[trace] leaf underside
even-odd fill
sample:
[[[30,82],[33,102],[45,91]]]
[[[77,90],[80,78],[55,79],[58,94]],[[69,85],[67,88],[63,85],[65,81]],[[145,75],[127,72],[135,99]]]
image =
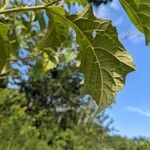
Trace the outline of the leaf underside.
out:
[[[84,75],[84,86],[82,91],[82,95],[88,94],[92,96],[100,107],[100,110],[102,110],[112,103],[116,94],[119,90],[123,88],[125,80],[125,76],[130,72],[134,70],[134,65],[130,56],[119,41],[118,38],[116,28],[112,26],[110,21],[102,20],[96,18],[93,14],[91,6],[87,6],[81,13],[77,15],[73,15],[65,17],[51,8],[49,11],[57,23],[59,19],[60,25],[64,27],[68,26],[68,28],[72,28],[76,33],[76,37],[77,37],[76,41],[79,46],[80,51],[78,56],[81,61],[81,71]]]

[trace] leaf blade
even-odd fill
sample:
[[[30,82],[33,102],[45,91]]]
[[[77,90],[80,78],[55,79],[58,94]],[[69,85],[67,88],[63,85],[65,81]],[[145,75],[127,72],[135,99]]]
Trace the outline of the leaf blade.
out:
[[[112,103],[116,94],[119,90],[123,88],[126,74],[134,70],[134,65],[130,56],[125,50],[121,43],[119,42],[116,29],[112,26],[110,21],[102,20],[97,19],[93,14],[92,9],[89,4],[79,15],[74,15],[66,17],[59,14],[54,10],[49,10],[55,18],[59,19],[62,24],[62,26],[68,24],[68,28],[69,27],[73,28],[77,35],[77,42],[79,46],[80,50],[79,55],[78,55],[81,61],[81,67],[80,65],[81,71],[85,77],[85,81],[83,89],[82,94],[90,94],[96,101],[99,105],[101,110],[102,110]],[[94,37],[94,32],[96,34]]]
[[[8,37],[8,33],[10,29],[9,27],[2,23],[0,23],[0,73],[1,73],[5,65],[8,65],[6,64],[7,62],[8,57],[9,59],[9,54],[11,51],[11,49]]]
[[[150,20],[149,22],[150,18],[150,1],[148,0],[133,0],[135,1],[127,0],[120,0],[121,3],[123,7],[128,15],[130,19],[140,32],[141,32],[145,35],[146,41],[146,45],[149,45],[150,43]]]

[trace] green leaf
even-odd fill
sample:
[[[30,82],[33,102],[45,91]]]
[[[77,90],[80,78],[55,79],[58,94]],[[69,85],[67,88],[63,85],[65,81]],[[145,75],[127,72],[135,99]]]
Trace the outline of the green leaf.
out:
[[[4,68],[4,66],[7,66],[7,61],[8,63],[7,59],[9,58],[9,55],[11,51],[10,45],[8,37],[8,33],[10,29],[9,27],[4,24],[0,23],[0,74]]]
[[[56,52],[49,48],[45,49],[44,50],[43,58],[44,56],[43,65],[43,71],[46,72],[47,72],[52,69],[56,67],[59,63],[59,59],[56,54]]]
[[[40,30],[44,30],[46,27],[46,22],[44,16],[44,11],[38,11],[36,14],[35,20],[38,20],[40,26]]]
[[[73,49],[66,49],[65,53],[64,54],[64,61],[66,64],[70,61],[75,59],[77,54],[73,51],[71,50]]]
[[[0,3],[3,3],[1,4],[0,5],[0,11],[5,10],[8,5],[10,0],[6,0]]]
[[[69,32],[68,28],[64,23],[64,26],[62,26],[62,24],[61,20],[59,20],[57,16],[53,16],[48,10],[47,12],[47,16],[49,17],[48,30],[48,31],[45,36],[40,42],[38,45],[38,49],[43,49],[43,47],[50,47],[56,51],[57,49],[63,45],[65,45],[63,44],[67,41],[66,39],[68,35],[68,31]],[[51,9],[56,11],[59,14],[63,16],[65,16],[66,12],[65,11],[62,7],[57,6],[53,6]]]
[[[139,31],[145,34],[146,41],[146,45],[149,45],[150,43],[150,1],[148,0],[120,0],[121,3],[128,15],[133,23],[137,28]]]
[[[82,93],[83,95],[90,94],[96,101],[99,105],[101,110],[108,106],[113,102],[116,92],[120,90],[124,86],[125,78],[126,74],[134,70],[134,65],[130,56],[125,50],[119,41],[117,35],[116,29],[112,26],[110,21],[102,20],[97,19],[93,14],[91,7],[87,6],[83,12],[77,15],[70,16],[66,18],[66,17],[58,13],[53,9],[49,10],[51,14],[55,19],[59,20],[62,24],[62,26],[67,26],[73,28],[76,33],[77,38],[77,42],[79,46],[80,51],[79,53],[79,57],[81,61],[81,72],[83,72],[85,79],[84,85]]]
[[[86,0],[66,0],[64,1],[68,4],[78,3],[80,5],[84,6],[88,3],[87,2]]]

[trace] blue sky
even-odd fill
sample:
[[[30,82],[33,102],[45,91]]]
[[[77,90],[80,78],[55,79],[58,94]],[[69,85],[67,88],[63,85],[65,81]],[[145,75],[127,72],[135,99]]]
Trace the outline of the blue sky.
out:
[[[131,22],[124,11],[119,2],[119,0],[114,0],[112,4],[108,4],[110,5],[105,7],[101,6],[97,8],[95,8],[95,14],[100,17],[104,18],[111,19],[114,26],[116,26],[118,31],[120,40],[132,56],[136,65],[136,71],[132,73],[129,74],[126,79],[126,83],[125,87],[117,96],[115,104],[114,103],[109,111],[109,113],[114,120],[113,126],[119,131],[115,133],[130,137],[141,136],[150,137],[150,78],[149,80],[150,74],[150,46],[148,47],[145,46],[145,40],[143,35],[137,31],[137,30]]]

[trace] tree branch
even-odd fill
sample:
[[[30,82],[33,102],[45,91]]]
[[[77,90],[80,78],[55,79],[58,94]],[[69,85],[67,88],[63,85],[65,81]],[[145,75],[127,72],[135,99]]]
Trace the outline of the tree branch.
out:
[[[38,11],[39,10],[46,9],[51,6],[58,3],[60,0],[57,0],[57,1],[43,5],[41,5],[30,7],[26,7],[14,8],[2,10],[1,9],[0,14],[8,14],[18,12],[33,11]]]

